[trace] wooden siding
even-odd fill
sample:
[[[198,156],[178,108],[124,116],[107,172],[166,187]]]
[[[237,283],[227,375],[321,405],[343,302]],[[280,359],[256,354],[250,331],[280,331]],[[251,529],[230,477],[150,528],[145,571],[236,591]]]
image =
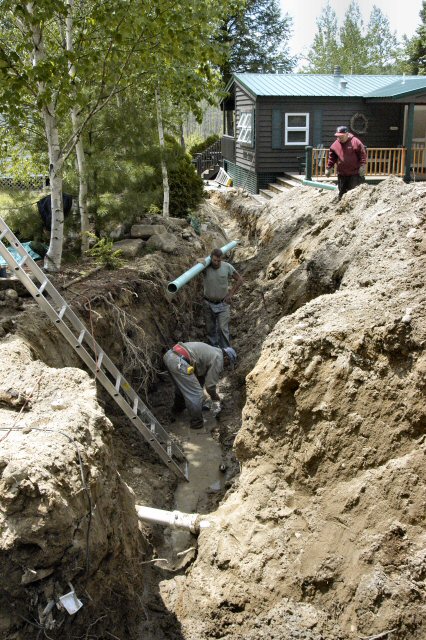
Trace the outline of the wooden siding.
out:
[[[344,99],[340,100],[323,98],[311,99],[259,97],[256,104],[255,118],[256,142],[256,152],[255,169],[257,173],[267,172],[279,174],[285,172],[297,171],[299,166],[298,157],[304,155],[305,145],[284,147],[284,113],[309,113],[309,144],[316,146],[321,143],[328,148],[335,139],[334,135],[337,125],[348,125],[354,113],[363,113],[368,120],[368,133],[358,136],[367,147],[395,147],[402,142],[404,106],[399,104],[383,103],[366,104],[362,98]],[[282,149],[272,148],[272,133],[273,113],[279,109],[282,113]],[[241,163],[237,149],[237,165]],[[390,130],[390,126],[399,128],[397,130]]]
[[[238,131],[236,128],[235,137],[235,157],[237,165],[250,171],[254,171],[255,164],[256,136],[256,113],[254,113],[253,124],[254,129],[253,136],[254,143],[253,147],[239,143],[237,140],[238,136]],[[247,111],[251,109],[255,110],[255,101],[249,94],[245,92],[236,84],[235,105],[235,123],[238,123],[240,116],[243,111]]]
[[[235,162],[235,139],[236,138],[224,135],[221,139],[221,149],[223,157],[231,162]]]

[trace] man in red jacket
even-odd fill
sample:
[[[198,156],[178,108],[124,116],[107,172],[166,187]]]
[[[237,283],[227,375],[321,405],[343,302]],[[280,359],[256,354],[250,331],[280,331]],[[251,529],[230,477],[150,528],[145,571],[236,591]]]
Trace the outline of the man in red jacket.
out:
[[[350,133],[348,127],[344,126],[338,126],[335,135],[337,139],[330,147],[328,163],[325,175],[329,177],[333,166],[337,163],[337,169],[339,196],[339,200],[342,198],[343,194],[361,184],[364,180],[367,160],[366,149],[360,140]]]

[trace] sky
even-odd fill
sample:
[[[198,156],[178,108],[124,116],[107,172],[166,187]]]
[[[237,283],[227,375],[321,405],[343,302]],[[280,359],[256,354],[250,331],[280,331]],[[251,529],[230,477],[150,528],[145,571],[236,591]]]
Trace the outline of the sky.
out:
[[[293,55],[306,53],[312,44],[316,29],[316,20],[328,0],[280,0],[282,14],[288,13],[293,19],[293,36],[289,43],[290,51]],[[422,7],[422,0],[357,0],[365,26],[367,23],[374,4],[388,17],[392,31],[396,31],[399,38],[404,34],[410,37],[415,33],[417,27],[420,23],[419,13]],[[330,4],[337,16],[339,27],[343,23],[344,15],[350,3],[350,0],[330,0]]]

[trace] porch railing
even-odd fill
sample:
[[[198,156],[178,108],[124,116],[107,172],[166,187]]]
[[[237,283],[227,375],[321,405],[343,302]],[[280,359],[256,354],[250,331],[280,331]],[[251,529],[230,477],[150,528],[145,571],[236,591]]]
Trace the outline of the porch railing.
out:
[[[405,168],[406,148],[367,148],[367,162],[366,173],[367,177],[382,177],[390,175],[404,176]],[[320,148],[312,148],[312,178],[324,177],[328,160],[329,150]],[[413,147],[411,163],[412,169],[415,174],[422,174],[426,176],[426,148]],[[332,175],[336,175],[335,166],[332,171]]]
[[[202,152],[195,154],[192,161],[195,167],[198,174],[201,175],[205,170],[214,168],[216,165],[220,166],[223,158],[221,148],[221,142],[222,141],[218,140],[209,147]]]

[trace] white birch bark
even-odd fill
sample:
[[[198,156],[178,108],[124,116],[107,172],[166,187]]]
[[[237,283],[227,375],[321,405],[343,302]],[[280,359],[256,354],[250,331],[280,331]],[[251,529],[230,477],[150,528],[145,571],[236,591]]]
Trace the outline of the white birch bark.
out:
[[[42,111],[48,147],[49,163],[49,173],[51,197],[52,222],[49,248],[44,261],[45,270],[56,271],[60,269],[62,257],[64,224],[62,190],[62,170],[63,164],[61,153],[55,107],[53,100],[43,105]],[[43,36],[40,26],[35,20],[31,20],[30,25],[33,47],[33,64],[37,65],[46,58],[43,42]],[[38,94],[42,96],[45,90],[45,83],[41,81],[37,85]],[[30,16],[34,16],[34,6],[31,2],[26,4],[27,10]]]
[[[157,113],[157,118],[161,158],[161,164],[163,183],[163,217],[169,217],[169,208],[170,192],[169,185],[167,168],[165,160],[165,146],[163,124],[162,118],[161,101],[160,95],[158,90],[156,90],[155,94]]]
[[[78,112],[78,108],[76,105],[71,108],[71,120],[74,134],[76,138],[75,148],[77,161],[77,168],[79,179],[79,204],[81,231],[81,250],[83,254],[89,247],[89,238],[88,234],[89,228],[88,199],[88,185],[86,163],[83,141],[80,130],[80,121]],[[73,52],[73,15],[72,15],[74,0],[68,0],[69,9],[67,14],[66,25],[66,47],[68,51]],[[74,65],[69,64],[69,74],[72,79],[75,77],[75,70]]]

